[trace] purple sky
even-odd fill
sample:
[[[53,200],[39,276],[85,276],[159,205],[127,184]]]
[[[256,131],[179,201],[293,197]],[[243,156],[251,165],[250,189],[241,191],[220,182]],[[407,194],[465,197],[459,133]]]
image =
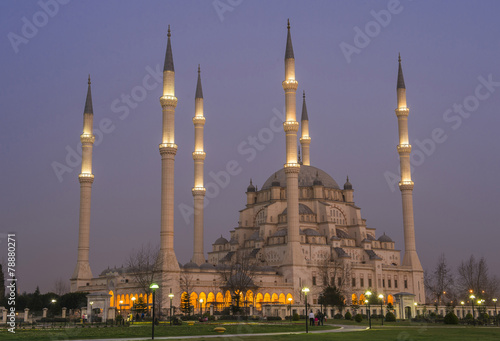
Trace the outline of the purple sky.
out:
[[[76,263],[78,227],[80,165],[65,162],[69,150],[79,152],[88,72],[92,75],[94,127],[111,122],[113,131],[100,136],[94,149],[90,264],[95,277],[106,267],[125,264],[130,251],[147,242],[158,243],[160,225],[160,176],[161,108],[158,99],[162,91],[153,78],[148,79],[150,90],[144,90],[143,82],[149,71],[163,66],[166,43],[167,24],[171,24],[178,104],[176,111],[176,141],[179,147],[176,160],[175,250],[181,264],[189,261],[192,254],[192,219],[186,222],[177,206],[192,204],[194,131],[192,123],[197,64],[201,64],[205,109],[206,183],[213,182],[208,172],[220,172],[233,159],[242,169],[209,203],[205,211],[205,251],[209,251],[214,240],[237,225],[239,211],[246,202],[245,192],[250,176],[259,188],[272,173],[282,167],[285,158],[284,135],[282,130],[270,137],[264,133],[284,106],[283,80],[287,17],[291,20],[298,87],[297,107],[300,114],[302,90],[306,90],[311,136],[311,164],[328,172],[342,186],[348,173],[353,185],[355,198],[369,227],[377,227],[377,237],[385,232],[404,248],[400,191],[384,175],[398,173],[396,101],[397,53],[401,52],[410,113],[409,130],[414,153],[414,202],[417,249],[424,268],[430,269],[443,251],[453,267],[472,254],[486,257],[493,273],[500,275],[498,212],[499,204],[500,143],[498,137],[500,94],[498,1],[401,1],[383,27],[374,23],[373,11],[387,10],[390,1],[219,1],[227,6],[224,13],[217,12],[212,1],[72,1],[45,15],[37,1],[0,1],[1,81],[0,169],[2,194],[0,199],[1,233],[16,231],[18,243],[18,273],[20,290],[33,291],[38,284],[43,292],[52,289],[56,278],[69,279]],[[238,151],[238,145],[259,134],[268,139],[253,160]],[[372,34],[347,60],[340,46],[354,45],[357,27]],[[55,161],[73,170],[58,177],[52,168]],[[122,96],[136,97],[125,113]],[[469,108],[462,119],[455,104]],[[38,24],[37,32],[29,31],[26,22]],[[0,247],[0,258],[6,258],[6,247]],[[427,143],[434,135],[440,135],[439,142]],[[479,87],[481,78],[492,85]]]

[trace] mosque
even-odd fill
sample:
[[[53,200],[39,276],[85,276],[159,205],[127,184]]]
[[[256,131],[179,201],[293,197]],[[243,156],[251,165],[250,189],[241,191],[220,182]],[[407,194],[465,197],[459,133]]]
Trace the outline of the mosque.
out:
[[[408,122],[409,109],[406,102],[406,91],[400,59],[397,80],[397,106],[395,110],[399,131],[399,144],[396,149],[400,157],[401,179],[399,186],[402,196],[404,243],[403,258],[392,239],[385,234],[377,236],[375,228],[368,227],[354,201],[354,189],[348,178],[342,187],[326,172],[311,165],[309,149],[311,140],[305,94],[303,94],[300,125],[296,117],[296,92],[299,84],[295,77],[295,62],[289,23],[288,22],[285,55],[285,79],[281,82],[285,95],[286,118],[283,126],[286,138],[286,164],[269,176],[261,188],[257,189],[251,181],[246,190],[246,206],[240,211],[238,226],[215,240],[210,251],[205,254],[203,247],[204,236],[203,203],[206,190],[204,186],[204,130],[203,95],[199,68],[195,96],[195,110],[193,120],[195,133],[193,198],[194,202],[194,223],[193,258],[185,266],[178,263],[174,249],[174,167],[177,148],[175,141],[175,110],[178,100],[175,96],[175,74],[169,26],[163,76],[163,94],[160,98],[163,119],[160,149],[161,161],[161,216],[159,268],[154,276],[160,288],[155,298],[162,308],[180,307],[182,294],[189,295],[191,304],[195,310],[217,312],[230,305],[233,298],[225,284],[221,282],[221,273],[229,264],[243,260],[254,263],[248,290],[238,293],[252,314],[267,316],[290,314],[289,307],[300,314],[304,313],[304,287],[310,288],[307,298],[312,306],[319,308],[318,297],[327,284],[338,286],[345,296],[347,305],[363,305],[367,289],[383,295],[384,304],[393,303],[398,316],[414,315],[418,306],[425,303],[424,274],[417,253],[415,242],[412,193],[414,184],[411,179]],[[150,304],[153,297],[141,288],[128,268],[105,269],[97,278],[92,275],[89,262],[89,241],[91,190],[94,178],[92,171],[93,115],[90,78],[84,114],[82,141],[82,170],[79,176],[80,188],[80,209],[77,265],[71,278],[71,291],[89,291],[89,304],[102,309],[104,319],[113,317],[116,311],[129,310],[137,299],[142,298]],[[190,277],[190,288],[188,293],[182,283]],[[296,149],[300,127],[300,150]]]

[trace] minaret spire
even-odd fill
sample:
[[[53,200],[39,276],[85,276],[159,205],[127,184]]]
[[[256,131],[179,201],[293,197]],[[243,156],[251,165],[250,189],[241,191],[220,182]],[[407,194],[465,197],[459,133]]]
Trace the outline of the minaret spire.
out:
[[[206,155],[204,151],[204,142],[203,140],[205,120],[203,108],[203,97],[201,79],[200,67],[198,64],[198,76],[195,97],[195,115],[193,118],[193,122],[195,130],[195,149],[192,155],[194,162],[194,187],[192,188],[192,192],[194,200],[194,243],[193,256],[191,261],[199,265],[205,263],[203,240],[204,242],[204,198],[206,191],[204,187],[204,162]]]
[[[418,292],[417,299],[418,302],[423,302],[425,298],[424,294],[423,271],[416,249],[414,225],[413,202],[412,194],[414,183],[411,178],[411,170],[410,161],[411,145],[409,144],[408,127],[408,119],[409,111],[406,100],[406,90],[404,82],[400,55],[398,59],[399,63],[397,85],[397,109],[395,110],[398,120],[399,142],[397,148],[400,158],[401,179],[399,186],[402,196],[403,220],[404,231],[405,251],[402,265],[410,268],[413,272],[412,278],[413,292]]]
[[[307,110],[306,103],[305,91],[303,91],[303,100],[301,120],[301,135],[300,142],[302,149],[302,153],[303,165],[310,166],[310,148],[311,138],[309,134],[309,123]]]
[[[80,287],[86,286],[93,276],[90,268],[89,259],[89,248],[91,196],[92,184],[94,180],[94,176],[92,173],[92,152],[95,139],[93,132],[93,110],[91,92],[91,83],[89,74],[88,83],[88,88],[84,111],[83,132],[80,138],[82,145],[82,159],[81,172],[79,176],[80,188],[80,205],[78,250],[77,263],[71,281],[71,291],[78,291]]]
[[[297,142],[297,135],[299,124],[296,120],[296,92],[298,84],[295,78],[295,62],[292,45],[290,30],[290,25],[288,20],[287,27],[287,39],[285,55],[285,80],[281,83],[285,92],[285,105],[286,117],[283,125],[286,136],[286,162],[284,166],[286,177],[287,218],[288,230],[287,250],[283,264],[286,270],[285,275],[291,282],[298,281],[297,276],[294,276],[294,266],[304,265],[304,258],[301,250],[299,230],[299,199],[298,176],[300,169],[300,164],[298,163]]]
[[[177,99],[175,96],[175,75],[172,52],[170,26],[168,26],[167,45],[163,75],[163,94],[160,98],[160,102],[162,107],[162,142],[159,146],[162,164],[161,187],[161,222],[160,245],[161,261],[162,271],[175,271],[179,270],[179,265],[174,250],[174,175],[175,157],[177,150],[177,146],[175,143],[175,109],[177,105]]]

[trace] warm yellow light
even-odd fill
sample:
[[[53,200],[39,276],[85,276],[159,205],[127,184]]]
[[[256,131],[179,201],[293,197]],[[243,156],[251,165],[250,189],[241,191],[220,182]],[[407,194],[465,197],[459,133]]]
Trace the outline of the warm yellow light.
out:
[[[175,294],[171,293],[167,296],[171,299],[175,296],[173,295]]]
[[[54,299],[52,299],[51,302],[54,303],[57,301]]]
[[[366,291],[365,294],[365,296],[369,296],[368,297],[372,295],[372,292],[370,291]]]
[[[379,294],[378,297],[378,298],[383,299],[384,297],[384,295],[383,294]]]
[[[203,299],[199,299],[199,302],[202,303],[203,303]]]
[[[461,301],[460,304],[463,305],[466,303],[463,301]]]
[[[88,303],[90,303],[90,305],[93,305],[94,302],[92,301]]]
[[[307,294],[310,290],[308,287],[304,287],[302,290],[302,291],[306,296]]]
[[[149,288],[152,289],[158,289],[159,287],[159,285],[155,283],[152,283]]]
[[[416,307],[418,303],[416,302],[414,302],[414,304]]]
[[[497,298],[493,298],[492,300],[493,302],[497,302]]]
[[[368,300],[363,301],[367,304],[368,302]]]
[[[123,304],[123,301],[121,300],[118,302],[121,304]]]
[[[136,297],[132,297],[131,300],[134,301],[136,300]]]
[[[472,299],[473,299],[477,298],[473,295],[468,296]]]
[[[288,299],[289,302],[292,302],[293,299],[290,297]]]

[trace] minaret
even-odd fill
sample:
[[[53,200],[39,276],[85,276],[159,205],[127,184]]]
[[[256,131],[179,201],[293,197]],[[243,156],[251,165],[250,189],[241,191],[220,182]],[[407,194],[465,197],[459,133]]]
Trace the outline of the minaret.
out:
[[[302,152],[302,164],[310,167],[310,148],[311,138],[309,134],[309,127],[308,116],[305,97],[305,91],[303,91],[303,103],[302,107],[301,126],[301,136],[300,141]]]
[[[194,162],[194,187],[192,188],[192,192],[194,199],[194,245],[193,256],[191,261],[199,265],[205,262],[203,243],[204,241],[203,234],[204,236],[204,198],[206,190],[204,187],[204,162],[206,154],[204,151],[204,129],[205,119],[203,109],[203,97],[200,72],[200,66],[198,66],[198,77],[195,98],[195,117],[194,115],[193,120],[195,131],[195,149],[192,154]]]
[[[177,99],[175,96],[175,74],[172,54],[170,26],[168,28],[168,37],[163,74],[163,94],[160,98],[163,116],[162,142],[159,147],[162,163],[161,188],[161,222],[160,245],[160,250],[162,257],[162,263],[161,265],[163,270],[178,270],[179,268],[174,249],[174,171],[175,157],[177,150],[177,146],[175,143],[175,109],[177,105]]]
[[[281,83],[285,92],[285,100],[286,120],[283,124],[286,137],[286,164],[284,165],[286,176],[287,213],[288,235],[287,255],[284,264],[287,265],[299,265],[304,263],[304,258],[301,250],[299,230],[299,205],[298,176],[300,169],[297,157],[297,135],[299,124],[296,120],[296,91],[299,83],[295,80],[295,63],[290,31],[290,24],[288,20],[287,30],[288,28],[285,58],[285,80]]]
[[[401,59],[399,55],[399,65],[397,85],[397,108],[395,111],[398,119],[399,137],[399,144],[397,148],[400,158],[401,180],[398,185],[401,191],[402,197],[403,219],[404,231],[405,251],[403,261],[403,266],[409,266],[414,270],[422,271],[422,267],[416,251],[415,240],[413,205],[412,193],[414,184],[411,178],[410,156],[411,150],[411,145],[409,144],[408,129],[408,119],[409,111],[406,100],[406,91],[401,64]]]
[[[71,291],[77,291],[80,286],[85,286],[93,277],[91,271],[89,261],[89,245],[90,223],[91,196],[92,184],[95,176],[92,173],[92,152],[95,139],[93,132],[93,112],[90,75],[88,81],[88,88],[84,111],[83,128],[83,132],[80,138],[82,145],[82,160],[81,173],[79,174],[80,190],[79,234],[77,263],[71,281]]]

